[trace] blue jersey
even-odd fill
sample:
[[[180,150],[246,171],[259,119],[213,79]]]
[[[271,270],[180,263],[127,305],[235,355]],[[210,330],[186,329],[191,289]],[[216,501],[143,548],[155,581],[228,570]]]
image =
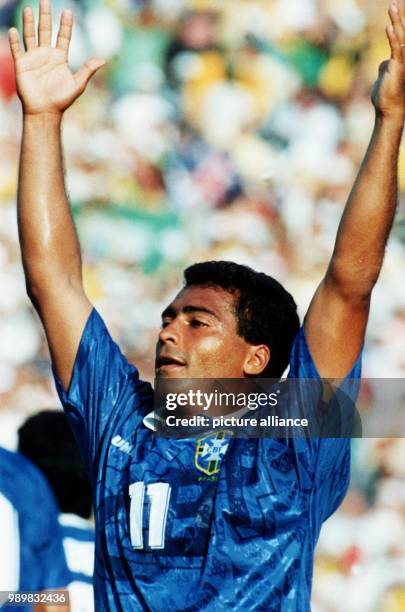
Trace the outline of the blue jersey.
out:
[[[229,439],[222,432],[204,435],[202,439],[169,439],[155,436],[143,419],[152,410],[153,390],[149,384],[141,381],[136,368],[127,361],[111,338],[98,313],[93,309],[83,333],[68,393],[57,383],[58,391],[84,455],[95,491],[96,549],[94,584],[97,610],[126,611],[171,609],[185,612],[233,610],[256,610],[284,612],[309,611],[314,549],[322,523],[337,507],[344,497],[349,481],[350,444],[348,439]],[[318,377],[302,329],[296,338],[291,356],[290,375],[297,378]],[[347,378],[360,377],[359,360]]]
[[[94,542],[95,538],[94,529],[88,520],[82,518],[74,514],[61,514],[59,517],[59,523],[62,531],[63,543],[66,559],[70,574],[68,587],[71,612],[94,612],[93,582],[94,560]]]
[[[12,453],[0,447],[0,509],[2,531],[0,553],[0,590],[38,591],[46,589],[64,588],[70,580],[64,554],[61,531],[58,522],[59,511],[46,480],[33,464],[19,453]],[[6,605],[4,610],[9,610]]]

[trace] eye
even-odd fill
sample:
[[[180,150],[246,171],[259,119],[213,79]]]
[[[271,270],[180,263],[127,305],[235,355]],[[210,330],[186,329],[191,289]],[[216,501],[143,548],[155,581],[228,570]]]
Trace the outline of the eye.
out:
[[[193,327],[208,327],[208,324],[203,321],[197,319],[193,319],[190,321],[190,325]]]
[[[171,321],[167,319],[166,320],[162,320],[161,327],[162,329],[166,327],[170,324]]]

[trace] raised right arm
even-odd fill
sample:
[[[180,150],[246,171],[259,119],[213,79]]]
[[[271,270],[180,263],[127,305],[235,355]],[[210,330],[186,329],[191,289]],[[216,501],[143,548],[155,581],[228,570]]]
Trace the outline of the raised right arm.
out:
[[[64,187],[60,134],[61,116],[53,114],[24,115],[18,194],[18,222],[22,257],[26,280],[27,291],[44,325],[55,369],[63,385],[67,389],[82,331],[91,310],[91,305],[85,294],[82,283],[81,258],[80,249]]]
[[[23,133],[21,149],[18,195],[18,221],[21,249],[28,294],[40,316],[45,329],[55,370],[66,390],[69,385],[74,362],[83,329],[92,307],[84,291],[82,277],[80,248],[69,206],[64,184],[61,137],[61,126],[63,113],[84,90],[90,78],[104,62],[96,59],[88,61],[78,73],[72,74],[67,64],[73,17],[70,11],[63,11],[56,46],[51,48],[51,10],[49,0],[41,0],[37,45],[33,12],[29,7],[24,9],[23,20],[24,52],[21,46],[17,30],[13,27],[9,32],[9,41],[15,64],[18,93],[23,106]]]

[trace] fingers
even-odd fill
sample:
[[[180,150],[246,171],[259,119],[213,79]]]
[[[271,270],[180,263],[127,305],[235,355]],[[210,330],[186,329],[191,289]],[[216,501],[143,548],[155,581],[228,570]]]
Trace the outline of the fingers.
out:
[[[396,59],[394,60],[402,61],[402,49],[398,40],[395,33],[393,26],[391,25],[386,28],[386,31],[390,46],[391,50],[391,59]]]
[[[405,32],[405,5],[404,0],[393,0],[394,4],[396,4],[402,24],[404,30]]]
[[[90,78],[95,74],[95,72],[105,64],[105,60],[98,58],[94,58],[87,61],[84,65],[74,76],[76,82],[80,90],[80,91],[84,91]]]
[[[403,0],[393,0],[389,8],[389,14],[392,25],[386,29],[391,49],[391,58],[400,61],[402,61],[405,54],[404,50],[405,44],[405,8]]]
[[[73,13],[69,10],[63,10],[60,21],[60,25],[57,38],[56,47],[65,51],[67,55],[68,51],[72,33],[73,17]]]
[[[51,5],[49,0],[40,0],[39,7],[38,37],[39,45],[42,46],[51,46],[52,25]]]
[[[36,47],[35,21],[33,11],[31,7],[26,7],[23,11],[23,37],[26,50]]]
[[[16,28],[11,28],[8,33],[8,37],[10,48],[14,61],[22,57],[24,53],[22,47],[21,49],[21,44],[19,34]]]

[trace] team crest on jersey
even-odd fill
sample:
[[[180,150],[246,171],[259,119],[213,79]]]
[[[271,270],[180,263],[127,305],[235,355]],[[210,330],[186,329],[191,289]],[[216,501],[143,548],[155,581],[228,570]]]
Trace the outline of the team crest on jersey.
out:
[[[195,466],[201,471],[210,476],[219,472],[220,470],[222,460],[226,453],[230,441],[225,437],[227,433],[226,431],[218,431],[220,432],[209,433],[198,439],[197,442],[195,457]]]

